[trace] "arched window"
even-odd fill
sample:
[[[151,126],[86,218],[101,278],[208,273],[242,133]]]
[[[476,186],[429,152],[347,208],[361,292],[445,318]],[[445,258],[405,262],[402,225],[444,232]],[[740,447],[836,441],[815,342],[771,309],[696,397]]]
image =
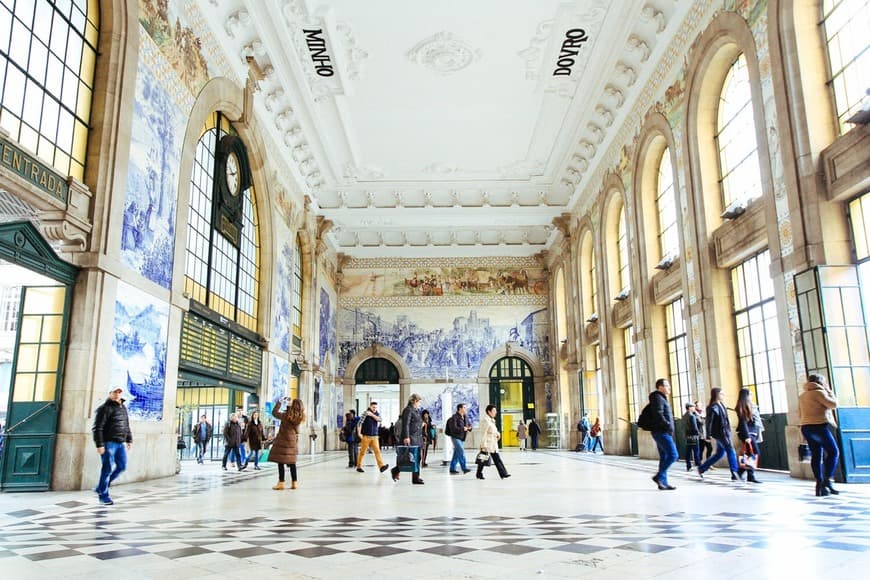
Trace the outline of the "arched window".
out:
[[[625,215],[625,207],[623,206],[620,210],[618,218],[617,235],[617,251],[619,263],[619,291],[621,292],[630,288],[629,248]]]
[[[581,238],[580,247],[580,260],[579,264],[580,284],[582,304],[582,319],[588,321],[597,311],[596,301],[597,297],[594,262],[593,237],[591,231],[587,231]]]
[[[208,117],[196,148],[190,187],[184,290],[193,299],[227,318],[255,332],[257,327],[259,280],[259,236],[255,194],[253,186],[243,192],[243,222],[238,248],[218,230],[212,227],[213,191],[216,148],[221,138],[233,132],[229,121],[217,111]]]
[[[755,117],[753,109],[749,76],[745,55],[740,54],[730,68],[727,74],[720,94],[718,106],[716,142],[720,160],[719,179],[722,195],[723,208],[727,208],[736,202],[746,202],[761,196],[761,176],[757,148]]]
[[[688,348],[686,328],[683,316],[683,299],[679,298],[665,307],[666,314],[666,339],[668,356],[669,378],[672,389],[671,396],[674,410],[683,409],[686,402],[690,402],[692,399],[688,365]]]
[[[61,173],[83,179],[90,116],[99,27],[99,3],[95,0],[67,0],[63,2],[52,2],[48,0],[0,2],[0,125],[15,140]]]
[[[658,236],[661,259],[667,256],[676,257],[679,253],[679,236],[677,222],[676,198],[674,188],[673,170],[669,148],[666,147],[663,151],[657,174],[656,207],[658,218]]]
[[[866,40],[870,24],[870,0],[824,0],[822,4],[821,22],[828,53],[829,70],[828,83],[832,88],[840,133],[844,133],[851,128],[845,121],[860,109],[866,97],[870,67],[870,44]]]
[[[303,293],[303,280],[302,257],[301,239],[297,235],[294,253],[293,276],[293,300],[292,305],[293,313],[292,328],[293,342],[295,346],[301,347],[302,335],[302,315]]]
[[[639,414],[638,405],[638,401],[635,392],[635,381],[636,373],[635,369],[636,357],[636,352],[633,334],[633,326],[627,326],[623,331],[623,342],[625,357],[625,378],[627,397],[627,402],[630,422],[635,422]]]

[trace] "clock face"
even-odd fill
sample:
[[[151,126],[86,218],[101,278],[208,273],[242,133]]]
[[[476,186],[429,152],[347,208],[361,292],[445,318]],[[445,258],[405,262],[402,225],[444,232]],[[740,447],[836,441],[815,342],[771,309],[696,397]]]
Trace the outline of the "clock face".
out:
[[[235,196],[239,193],[240,181],[240,173],[239,162],[236,154],[231,152],[228,156],[226,163],[226,181],[227,187],[230,193]]]

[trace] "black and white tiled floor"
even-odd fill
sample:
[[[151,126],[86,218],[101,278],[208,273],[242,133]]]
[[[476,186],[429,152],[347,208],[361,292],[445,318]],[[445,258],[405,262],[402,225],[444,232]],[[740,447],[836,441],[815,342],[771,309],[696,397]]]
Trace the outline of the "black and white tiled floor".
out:
[[[655,463],[622,457],[552,452],[503,453],[513,477],[503,481],[489,468],[485,482],[474,479],[474,474],[453,476],[434,461],[424,470],[425,486],[411,486],[406,473],[398,485],[371,466],[363,475],[345,467],[345,454],[328,454],[299,462],[300,486],[298,490],[271,491],[277,473],[273,465],[253,473],[221,472],[219,466],[186,464],[179,477],[118,486],[113,492],[115,506],[99,506],[93,493],[0,494],[0,578],[142,578],[254,577],[323,578],[366,577],[395,572],[401,577],[441,578],[448,574],[464,578],[528,575],[574,578],[594,572],[596,579],[670,577],[731,578],[742,571],[755,577],[858,578],[870,565],[870,487],[845,485],[839,497],[813,498],[811,483],[765,472],[763,485],[733,484],[722,469],[700,481],[676,463],[670,480],[680,489],[660,493],[649,479]]]

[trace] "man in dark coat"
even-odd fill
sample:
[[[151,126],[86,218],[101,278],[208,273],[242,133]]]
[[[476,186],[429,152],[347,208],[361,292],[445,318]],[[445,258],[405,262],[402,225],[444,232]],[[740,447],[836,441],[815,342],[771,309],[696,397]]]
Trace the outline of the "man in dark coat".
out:
[[[537,450],[538,446],[538,438],[541,433],[541,428],[536,419],[533,417],[528,427],[528,433],[531,439],[531,444],[532,450]]]
[[[101,457],[101,471],[98,483],[94,491],[98,494],[100,503],[111,506],[114,502],[109,495],[109,485],[126,469],[127,459],[126,451],[130,449],[132,444],[132,436],[127,411],[124,405],[123,391],[122,387],[114,387],[109,390],[108,399],[96,410],[93,428],[93,437],[98,453]]]
[[[403,411],[398,424],[400,434],[398,439],[404,446],[417,446],[418,453],[423,444],[423,423],[420,410],[421,402],[421,397],[417,394],[411,394],[407,405]],[[419,468],[412,473],[412,484],[424,484],[424,482],[420,477]],[[399,481],[399,467],[397,464],[391,471],[392,477],[394,481]]]
[[[200,465],[203,463],[203,458],[205,454],[213,433],[213,429],[205,414],[201,416],[200,422],[195,425],[192,431],[193,439],[197,447],[197,461]]]
[[[225,472],[227,469],[227,460],[231,453],[239,471],[243,471],[246,467],[242,460],[240,452],[240,448],[242,437],[242,428],[239,422],[237,414],[232,414],[223,429],[223,434],[225,446],[225,450],[222,461],[222,467]]]
[[[453,442],[453,454],[450,465],[449,474],[459,474],[457,467],[461,467],[463,473],[467,473],[471,470],[467,468],[464,447],[464,442],[468,432],[473,427],[468,423],[466,415],[467,411],[465,404],[461,403],[457,405],[457,411],[448,421],[446,425],[446,434],[450,436]]]
[[[671,388],[668,379],[661,378],[656,381],[656,390],[649,394],[649,403],[653,410],[651,434],[656,443],[660,459],[657,473],[652,478],[657,485],[659,490],[672,490],[677,489],[668,483],[667,476],[667,470],[678,459],[678,453],[673,439],[674,431],[674,418],[668,398]]]

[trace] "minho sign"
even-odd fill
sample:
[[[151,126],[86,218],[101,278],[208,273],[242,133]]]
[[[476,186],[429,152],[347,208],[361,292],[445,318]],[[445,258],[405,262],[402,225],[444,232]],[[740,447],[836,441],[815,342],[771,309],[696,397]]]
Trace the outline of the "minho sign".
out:
[[[557,60],[553,76],[569,76],[573,73],[573,68],[576,62],[575,57],[579,54],[579,50],[588,39],[585,29],[577,28],[567,30]]]
[[[316,74],[322,77],[332,77],[335,73],[331,58],[327,51],[327,47],[322,28],[316,29],[302,29],[305,36],[305,40],[309,50],[312,61],[313,61]]]
[[[69,193],[69,185],[60,175],[29,154],[21,150],[14,144],[0,136],[0,166],[7,168],[47,194],[67,204]]]

